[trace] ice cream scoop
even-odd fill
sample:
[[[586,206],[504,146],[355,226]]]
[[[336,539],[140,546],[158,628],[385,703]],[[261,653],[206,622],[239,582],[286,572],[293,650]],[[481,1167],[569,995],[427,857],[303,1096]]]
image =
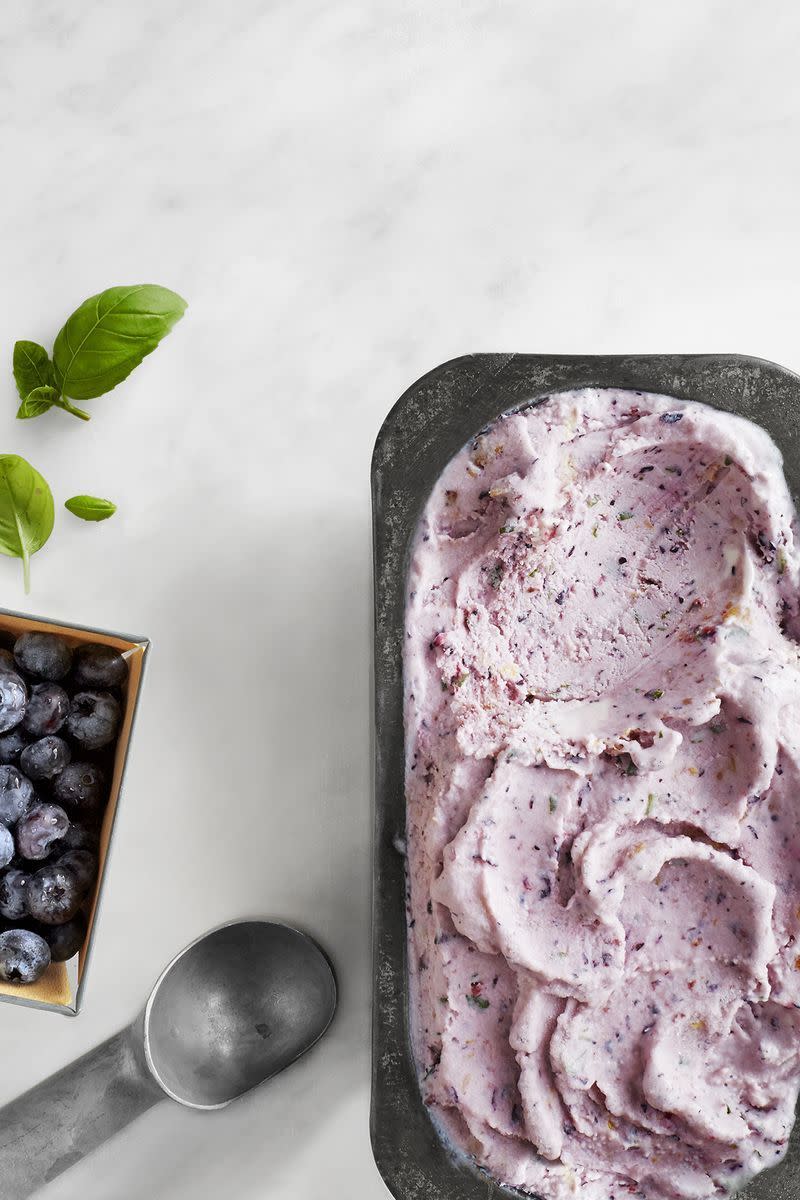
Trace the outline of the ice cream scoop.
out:
[[[24,1200],[166,1096],[193,1109],[220,1109],[291,1064],[316,1043],[330,1025],[336,1006],[336,982],[328,960],[311,938],[283,924],[254,920],[231,923],[205,934],[180,952],[160,975],[142,1013],[129,1026],[0,1110],[0,1199]]]

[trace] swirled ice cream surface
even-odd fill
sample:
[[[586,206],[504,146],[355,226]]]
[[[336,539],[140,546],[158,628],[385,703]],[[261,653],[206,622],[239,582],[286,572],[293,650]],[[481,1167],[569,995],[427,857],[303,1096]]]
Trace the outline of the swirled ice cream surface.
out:
[[[500,1181],[553,1200],[695,1200],[724,1194],[785,1155],[800,1082],[800,668],[795,514],[776,445],[756,424],[696,403],[635,392],[590,389],[560,394],[498,421],[452,459],[433,490],[417,530],[409,575],[404,662],[412,1032],[425,1101],[448,1137]]]

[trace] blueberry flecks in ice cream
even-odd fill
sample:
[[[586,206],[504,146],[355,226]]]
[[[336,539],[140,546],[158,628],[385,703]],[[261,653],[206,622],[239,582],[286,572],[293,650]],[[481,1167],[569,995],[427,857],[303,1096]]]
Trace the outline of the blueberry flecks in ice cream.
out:
[[[589,390],[562,394],[489,426],[446,467],[427,504],[417,532],[409,574],[404,665],[412,1031],[425,1100],[451,1137],[500,1180],[552,1200],[638,1195],[670,1200],[717,1196],[783,1155],[792,1125],[800,1077],[800,671],[796,523],[779,453],[765,432],[745,420],[698,405],[642,393]]]

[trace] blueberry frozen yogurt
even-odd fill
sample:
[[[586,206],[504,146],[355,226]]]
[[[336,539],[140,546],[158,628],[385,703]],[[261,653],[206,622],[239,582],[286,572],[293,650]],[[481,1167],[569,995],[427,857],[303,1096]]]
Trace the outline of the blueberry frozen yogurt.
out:
[[[796,526],[779,453],[765,431],[744,419],[694,403],[634,392],[589,389],[557,395],[497,422],[451,460],[426,504],[412,549],[405,635],[406,774],[412,1031],[425,1101],[446,1137],[500,1181],[551,1200],[698,1200],[723,1195],[785,1155],[800,1083],[800,676]]]
[[[122,655],[107,645],[86,644],[74,651],[66,640],[52,633],[28,632],[17,638],[12,650],[0,649],[0,981],[22,984],[36,983],[51,962],[67,961],[82,947],[87,927],[87,913],[97,879],[100,823],[107,800],[115,746],[122,715],[121,692],[127,678],[127,663]]]

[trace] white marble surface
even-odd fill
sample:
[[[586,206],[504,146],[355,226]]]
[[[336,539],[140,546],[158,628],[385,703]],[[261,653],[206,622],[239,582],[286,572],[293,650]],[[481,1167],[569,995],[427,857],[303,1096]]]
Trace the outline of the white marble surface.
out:
[[[95,402],[88,427],[58,413],[16,424],[10,369],[0,381],[0,449],[29,456],[62,497],[84,490],[115,498],[120,514],[105,526],[88,527],[63,515],[50,545],[34,560],[32,597],[23,599],[18,564],[0,561],[0,604],[151,636],[153,651],[84,1012],[77,1020],[0,1006],[1,1103],[127,1022],[170,954],[204,928],[240,914],[279,914],[307,925],[327,944],[339,968],[342,1006],[333,1032],[308,1060],[246,1101],[218,1115],[199,1116],[165,1105],[44,1192],[51,1200],[184,1200],[208,1197],[375,1200],[387,1195],[372,1163],[367,1133],[369,997],[369,455],[380,421],[405,386],[434,364],[469,350],[596,352],[742,350],[800,368],[800,84],[795,55],[800,19],[795,4],[580,2],[237,0],[98,0],[69,3],[6,1],[0,14],[0,126],[2,133],[0,357],[9,360],[15,338],[50,339],[75,303],[107,285],[149,280],[175,287],[191,301],[186,320],[119,392]]]

